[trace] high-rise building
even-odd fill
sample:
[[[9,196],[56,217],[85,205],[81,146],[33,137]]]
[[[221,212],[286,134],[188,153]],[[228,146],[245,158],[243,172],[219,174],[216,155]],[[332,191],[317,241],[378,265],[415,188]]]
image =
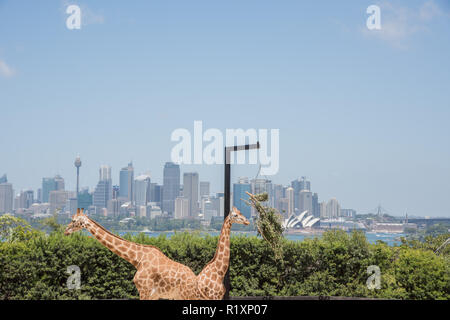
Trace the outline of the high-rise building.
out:
[[[295,197],[294,202],[294,207],[298,210],[300,211],[299,204],[299,199],[300,191],[304,190],[308,190],[311,191],[311,185],[310,181],[305,178],[304,176],[300,178],[291,182],[291,186],[294,190]]]
[[[4,175],[0,177],[0,184],[3,183],[7,183],[8,182],[7,177],[7,176],[5,173]]]
[[[90,193],[88,188],[85,188],[80,191],[78,195],[78,207],[81,208],[85,209],[86,212],[91,205],[92,207],[93,201],[93,195]]]
[[[162,187],[163,186],[156,184],[158,183],[151,183],[150,190],[150,201],[156,203],[157,206],[161,206]]]
[[[183,196],[189,200],[189,206],[190,210],[189,215],[191,217],[197,217],[199,209],[199,177],[198,173],[194,172],[184,173],[183,178]]]
[[[204,181],[200,181],[200,198],[204,197],[205,196],[209,196],[210,194],[210,182]]]
[[[43,202],[42,199],[42,188],[38,188],[37,190],[37,194],[36,198],[38,203],[42,203]]]
[[[119,196],[128,200],[129,201],[133,201],[134,197],[133,193],[134,173],[134,169],[132,163],[130,162],[127,167],[122,168],[120,172],[120,187]]]
[[[149,175],[144,174],[137,177],[134,182],[135,186],[134,189],[135,201],[135,205],[138,206],[147,206],[147,202],[151,202],[151,179]]]
[[[53,191],[57,190],[56,187],[56,182],[54,178],[43,178],[42,185],[42,202],[44,203],[48,203],[49,201],[49,195],[51,191]]]
[[[313,212],[312,192],[308,190],[303,189],[305,190],[301,190],[299,194],[299,208],[298,208],[300,213],[306,211],[307,211],[307,215],[311,215],[314,213]]]
[[[249,196],[245,193],[247,192],[251,193],[252,191],[252,186],[248,181],[248,179],[244,177],[245,178],[239,178],[238,183],[233,184],[233,206],[234,206],[248,219],[250,219],[251,215],[251,207],[246,204],[244,200],[249,200]]]
[[[95,189],[93,196],[93,205],[96,207],[97,213],[102,211],[100,210],[107,207],[107,202],[112,199],[112,189],[111,170],[111,166],[101,165],[99,172],[99,181]]]
[[[329,200],[326,206],[326,214],[327,218],[332,219],[338,218],[340,215],[340,207],[339,202],[335,199],[337,198],[333,198]]]
[[[60,175],[56,175],[54,179],[55,183],[56,190],[62,191],[60,190],[65,190],[65,184],[64,180]]]
[[[181,219],[189,217],[189,213],[190,209],[189,201],[187,198],[183,197],[177,197],[175,200],[175,207],[174,218],[177,219]]]
[[[318,194],[316,193],[314,193],[312,197],[312,213],[314,217],[320,218],[320,209],[318,199]]]
[[[326,207],[327,203],[324,201],[323,201],[319,203],[320,217],[321,219],[325,219],[329,218],[327,216],[327,212]]]
[[[50,192],[49,197],[50,213],[53,214],[58,211],[64,209],[67,203],[68,197],[68,192],[63,190],[54,190]]]
[[[273,187],[273,207],[281,213],[280,208],[280,199],[281,199],[285,197],[285,191],[283,185],[279,184],[274,184]]]
[[[12,213],[13,205],[13,192],[14,194],[13,188],[11,183],[4,182],[6,183],[0,183],[0,214],[7,213]]]
[[[179,165],[171,162],[167,162],[164,167],[163,178],[162,203],[162,211],[166,212],[170,215],[174,214],[175,204],[175,199],[179,196],[180,192],[180,169]]]
[[[287,212],[287,217],[291,216],[294,212],[294,198],[295,198],[294,194],[294,190],[292,187],[288,187],[286,190],[286,197],[288,201]]]
[[[16,207],[22,209],[26,209],[30,208],[34,201],[34,194],[33,190],[26,190],[21,192],[19,196],[18,207]]]
[[[76,198],[78,201],[79,187],[79,174],[80,168],[82,164],[81,160],[79,156],[77,156],[75,160],[74,165],[76,167],[77,171],[76,188]],[[78,208],[78,203],[76,205]]]

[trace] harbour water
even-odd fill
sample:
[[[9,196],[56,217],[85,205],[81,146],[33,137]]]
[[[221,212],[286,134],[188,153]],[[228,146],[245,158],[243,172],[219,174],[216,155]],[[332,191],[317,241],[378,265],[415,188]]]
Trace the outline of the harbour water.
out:
[[[377,240],[380,240],[386,243],[390,246],[400,245],[400,237],[405,236],[404,234],[398,233],[365,233],[367,240],[371,243],[376,243]],[[297,241],[302,241],[307,238],[321,237],[321,234],[285,234],[285,238],[290,240]],[[176,232],[170,231],[152,231],[150,232],[142,232],[151,237],[157,237],[160,235],[165,235],[168,239]],[[241,235],[250,236],[256,236],[256,232],[235,232],[233,231],[231,236]],[[213,236],[217,236],[221,232],[215,231],[208,232],[201,232],[201,234],[207,234]],[[135,231],[130,232],[118,232],[122,236],[128,233],[135,235],[140,232]]]

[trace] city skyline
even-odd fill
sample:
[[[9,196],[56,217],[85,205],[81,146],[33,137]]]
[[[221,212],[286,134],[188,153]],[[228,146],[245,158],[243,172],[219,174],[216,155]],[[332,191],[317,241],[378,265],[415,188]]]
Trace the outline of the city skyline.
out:
[[[450,47],[450,7],[447,0],[350,1],[316,2],[285,1],[282,6],[275,2],[245,1],[210,2],[202,0],[163,2],[81,1],[79,6],[90,17],[82,20],[81,30],[68,30],[65,1],[29,2],[0,0],[0,104],[2,133],[0,137],[0,175],[6,172],[16,191],[38,187],[43,177],[64,176],[68,188],[75,190],[74,157],[79,154],[83,162],[80,172],[80,186],[96,186],[99,166],[105,163],[113,168],[113,184],[118,185],[118,171],[132,161],[137,174],[152,172],[152,181],[163,182],[162,165],[171,159],[171,133],[181,127],[192,131],[194,121],[201,120],[205,128],[216,128],[223,132],[228,128],[256,128],[279,129],[280,137],[279,173],[270,177],[275,183],[287,184],[298,177],[307,176],[322,199],[337,198],[343,206],[366,212],[380,204],[394,214],[450,216],[450,148],[446,148],[450,135],[449,119]],[[198,172],[201,179],[211,181],[211,190],[220,191],[223,187],[223,167],[217,165],[203,166],[182,166],[182,172]],[[378,3],[381,11],[381,30],[367,30],[367,7]],[[255,177],[259,168],[255,166],[232,167],[233,182],[240,176]]]
[[[234,173],[232,181],[232,202],[236,201],[234,191],[236,186],[243,183],[250,186],[253,181],[264,180],[268,179],[273,187],[281,186],[284,188],[285,198],[287,201],[285,209],[288,214],[295,212],[291,208],[301,208],[300,212],[306,210],[316,217],[321,206],[334,201],[336,202],[340,210],[356,212],[361,214],[374,213],[380,209],[385,210],[380,203],[367,211],[361,211],[351,205],[342,206],[340,200],[337,203],[336,197],[320,197],[320,202],[316,191],[312,192],[310,177],[300,176],[286,183],[280,183],[273,181],[268,177],[236,176]],[[84,192],[89,191],[94,201],[93,205],[106,208],[108,207],[108,198],[112,200],[113,187],[119,187],[122,180],[123,171],[131,171],[131,185],[123,185],[128,190],[133,189],[140,181],[145,178],[149,180],[148,188],[150,188],[150,183],[163,187],[164,182],[155,180],[152,175],[148,170],[134,178],[135,169],[130,161],[127,166],[120,169],[117,173],[118,177],[114,180],[115,175],[111,166],[102,164],[97,169],[98,174],[97,182],[92,185],[86,185],[80,184],[80,189]],[[7,179],[8,184],[12,184],[13,198],[20,197],[29,191],[33,191],[36,200],[39,196],[39,191],[43,200],[48,197],[51,191],[55,191],[64,190],[68,193],[64,201],[69,200],[71,192],[76,196],[76,188],[67,187],[67,179],[58,173],[53,177],[43,177],[38,188],[27,188],[18,190],[14,187],[14,183],[9,180],[7,172],[1,177],[2,181]],[[188,195],[179,193],[184,189],[186,175],[189,177],[196,174],[197,194],[196,198],[198,206],[202,205],[200,199],[201,183],[207,183],[210,195],[222,193],[224,190],[209,190],[210,181],[206,181],[197,171],[186,171],[181,170],[183,166],[175,164],[169,161],[165,163],[161,170],[163,173],[165,167],[175,165],[178,176],[178,181],[179,191],[174,195],[173,204],[175,209],[175,200],[178,198],[184,198],[189,199],[192,197],[190,193]],[[439,217],[439,215],[428,215],[419,213],[415,214],[407,211],[403,213],[394,213],[389,211],[388,214],[399,217],[403,217],[406,213],[410,216],[424,216]],[[100,193],[102,198],[101,205],[95,204],[96,193],[100,187]],[[309,204],[304,204],[303,198],[306,194],[309,198]],[[246,189],[242,191],[238,189],[242,196],[251,189]],[[53,186],[48,190],[44,190],[49,182]],[[120,190],[124,188],[118,188],[118,196],[123,196]],[[193,206],[189,202],[189,216]],[[278,204],[273,204],[274,208],[284,209],[284,207],[278,208]],[[75,182],[78,176],[76,171],[72,169],[75,173]],[[175,211],[173,210],[168,212],[173,215]],[[273,188],[274,193],[278,192]],[[339,216],[335,214],[331,215],[330,216]],[[81,158],[77,156],[78,161]],[[105,180],[107,184],[104,187]],[[126,181],[130,178],[127,176]],[[163,208],[162,202],[160,207]],[[84,174],[80,173],[80,177]],[[240,200],[240,204],[244,203]]]

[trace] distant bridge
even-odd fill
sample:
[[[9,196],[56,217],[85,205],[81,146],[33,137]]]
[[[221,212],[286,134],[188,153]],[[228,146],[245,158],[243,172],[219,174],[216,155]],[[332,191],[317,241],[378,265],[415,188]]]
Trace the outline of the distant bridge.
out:
[[[408,223],[413,223],[419,225],[421,225],[425,224],[428,226],[441,223],[450,224],[450,218],[408,218]]]

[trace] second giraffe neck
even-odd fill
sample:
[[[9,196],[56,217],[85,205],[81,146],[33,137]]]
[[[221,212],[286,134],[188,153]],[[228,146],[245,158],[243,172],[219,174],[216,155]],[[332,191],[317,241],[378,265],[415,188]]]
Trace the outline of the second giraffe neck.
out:
[[[232,224],[229,215],[225,220],[220,235],[218,244],[215,255],[211,263],[211,267],[215,267],[221,277],[224,277],[229,265],[230,253],[230,238],[231,228]]]

